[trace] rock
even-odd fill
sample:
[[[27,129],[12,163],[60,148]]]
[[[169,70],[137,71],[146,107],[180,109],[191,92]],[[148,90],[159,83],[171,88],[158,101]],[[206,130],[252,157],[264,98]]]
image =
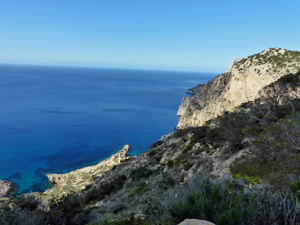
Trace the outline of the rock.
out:
[[[201,126],[207,121],[223,114],[225,111],[232,112],[243,103],[249,102],[259,98],[262,90],[267,86],[286,74],[291,73],[296,73],[300,67],[300,57],[296,56],[293,56],[295,52],[278,49],[268,49],[260,53],[250,56],[245,59],[241,58],[233,61],[227,72],[220,75],[210,81],[198,92],[191,98],[184,96],[179,107],[177,115],[179,120],[177,127],[177,129],[183,129],[189,127],[194,127]],[[277,59],[277,63],[271,60],[275,55]]]
[[[193,178],[194,172],[192,171],[188,171],[187,173],[187,177],[186,175],[183,180],[184,182],[188,181],[192,176]]]
[[[166,160],[166,156],[163,156],[160,161],[161,165],[163,162],[164,164]]]
[[[206,84],[198,84],[198,85],[190,89],[187,89],[186,92],[192,95],[193,95],[200,91],[205,85]]]
[[[99,207],[104,205],[104,202],[102,201],[100,201],[96,203],[95,206],[95,207]]]
[[[0,180],[0,198],[8,197],[9,193],[12,191],[13,187],[13,183],[5,180]]]
[[[123,149],[118,152],[107,159],[100,162],[96,165],[82,168],[65,174],[47,174],[48,180],[54,187],[58,187],[60,188],[65,187],[64,190],[75,191],[75,192],[81,190],[91,183],[92,177],[98,177],[103,175],[103,174],[114,166],[120,164],[123,160],[127,158],[126,155],[129,150],[129,145],[124,145]],[[62,195],[61,191],[56,190],[53,188],[46,191],[45,194],[55,194]]]
[[[199,149],[201,146],[201,145],[198,141],[193,147],[192,149],[195,150],[195,149]]]
[[[240,58],[233,60],[233,61],[230,65],[227,71],[227,73],[231,72],[232,71],[232,67],[238,62],[244,59],[245,58],[240,57],[242,58]]]
[[[216,224],[203,220],[191,219],[187,219],[185,220],[178,225],[214,225]]]

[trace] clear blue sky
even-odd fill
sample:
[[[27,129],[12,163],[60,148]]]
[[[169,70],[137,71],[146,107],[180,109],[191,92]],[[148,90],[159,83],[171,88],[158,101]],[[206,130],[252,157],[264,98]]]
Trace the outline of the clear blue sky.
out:
[[[86,66],[123,68],[178,70],[210,72],[224,72],[235,58],[244,57],[257,53],[269,47],[279,47],[291,50],[300,50],[300,0],[240,0],[236,1],[192,0],[59,0],[0,0],[0,63],[51,65]]]

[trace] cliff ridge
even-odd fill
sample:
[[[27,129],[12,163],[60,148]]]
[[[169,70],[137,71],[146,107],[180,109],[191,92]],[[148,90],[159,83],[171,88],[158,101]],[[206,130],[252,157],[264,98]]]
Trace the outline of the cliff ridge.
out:
[[[182,129],[189,127],[201,126],[207,121],[221,115],[226,111],[232,112],[239,106],[246,102],[253,101],[260,96],[258,95],[262,89],[287,74],[294,73],[300,70],[300,52],[287,50],[278,48],[269,48],[257,54],[245,58],[240,58],[233,61],[226,73],[221,74],[209,82],[198,92],[191,98],[185,96],[182,101],[177,114],[179,121],[177,128]]]

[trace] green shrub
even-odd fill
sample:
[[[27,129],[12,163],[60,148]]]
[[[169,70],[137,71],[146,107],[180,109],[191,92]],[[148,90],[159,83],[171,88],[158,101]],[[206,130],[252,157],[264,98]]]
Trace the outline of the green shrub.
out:
[[[174,179],[170,174],[165,174],[164,172],[163,177],[163,181],[166,185],[171,186],[173,186],[175,184],[175,180]]]
[[[150,220],[143,220],[139,218],[135,218],[133,214],[128,218],[126,219],[113,219],[111,220],[107,219],[101,220],[96,220],[88,224],[91,225],[151,225]]]
[[[160,141],[155,142],[157,143],[151,144],[149,148],[152,149],[152,148],[156,148],[164,143],[162,142],[164,141],[158,140]]]
[[[86,202],[88,202],[92,200],[99,200],[103,199],[106,195],[108,195],[112,192],[122,189],[126,181],[127,177],[124,175],[119,175],[116,179],[112,181],[101,185],[97,188],[92,190],[86,194],[85,201]]]
[[[300,200],[300,179],[295,182],[293,182],[289,183],[289,187],[291,191],[294,201],[297,202]]]
[[[234,194],[230,192],[229,186],[222,186],[219,184],[212,184],[210,180],[206,179],[201,186],[197,189],[188,193],[184,199],[176,201],[169,206],[168,211],[174,223],[178,223],[182,221],[187,218],[204,219],[221,225],[231,224],[233,225],[238,224],[249,217],[253,209],[253,197],[247,199],[244,195]]]
[[[130,176],[133,180],[140,180],[140,179],[149,177],[153,172],[152,171],[147,169],[147,168],[140,166],[142,167],[139,167],[131,171]]]
[[[174,164],[172,160],[169,159],[165,162],[167,162],[168,167],[172,167]]]
[[[16,204],[21,208],[25,210],[33,211],[34,210],[38,207],[39,203],[39,201],[34,198],[36,197],[32,196],[22,196],[16,200]]]
[[[148,153],[149,157],[152,157],[156,155],[157,153],[157,151],[153,150],[149,151],[149,155]]]
[[[145,192],[147,188],[146,184],[144,183],[140,183],[136,186],[139,186],[135,189],[134,189],[132,193],[127,196],[130,198],[134,197],[135,194],[139,194]]]
[[[233,175],[241,174],[246,177],[255,177],[267,181],[277,188],[287,187],[289,182],[300,176],[300,154],[298,149],[300,149],[300,139],[299,135],[300,131],[300,112],[294,112],[289,115],[269,125],[270,126],[260,133],[258,138],[251,143],[250,147],[250,151],[244,154],[239,158],[235,159],[233,163],[230,166],[230,170]]]

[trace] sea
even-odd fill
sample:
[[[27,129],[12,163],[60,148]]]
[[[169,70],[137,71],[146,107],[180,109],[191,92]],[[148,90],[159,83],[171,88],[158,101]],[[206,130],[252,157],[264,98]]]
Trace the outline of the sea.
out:
[[[213,73],[179,72],[169,71],[114,69],[46,66],[12,65],[0,65],[0,180],[7,180],[12,181],[19,192],[42,192],[51,187],[45,174],[50,173],[66,173],[76,169],[95,164],[117,152],[127,143],[130,147],[129,156],[137,155],[148,150],[150,145],[174,130],[178,122],[176,115],[179,106],[184,95],[189,95],[184,91],[201,83],[206,83],[219,74]]]

